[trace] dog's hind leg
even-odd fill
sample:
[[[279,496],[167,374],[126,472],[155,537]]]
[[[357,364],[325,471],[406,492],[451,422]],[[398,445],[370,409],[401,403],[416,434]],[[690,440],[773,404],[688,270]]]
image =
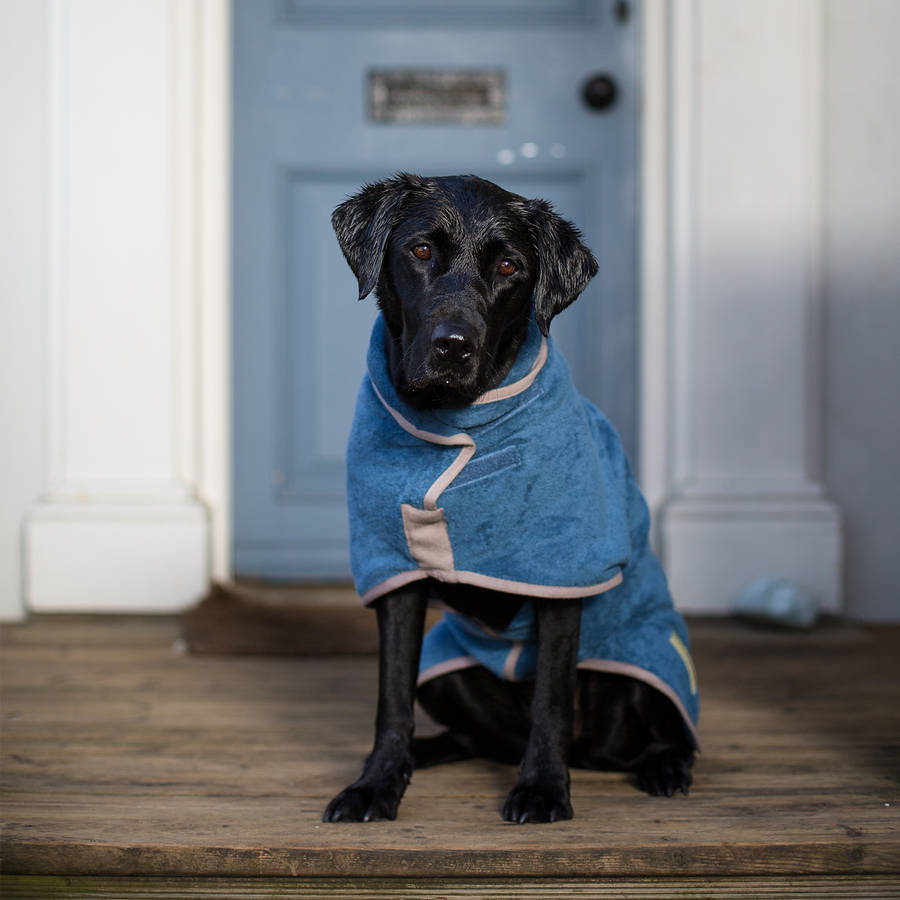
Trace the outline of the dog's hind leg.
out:
[[[394,819],[413,770],[412,740],[414,725],[414,697],[426,608],[426,590],[420,582],[388,594],[376,601],[380,644],[379,655],[379,682],[375,740],[373,749],[366,761],[360,778],[334,798],[328,806],[322,819],[326,822]]]
[[[413,746],[414,768],[419,769],[444,764],[472,759],[478,756],[470,747],[448,729],[435,735],[426,737],[414,737]]]
[[[525,752],[530,728],[530,710],[534,686],[528,682],[509,682],[499,678],[483,666],[474,666],[438,676],[419,686],[418,701],[434,721],[449,729],[433,738],[420,738],[413,741],[417,768],[478,757],[511,764],[519,762]]]
[[[583,768],[634,772],[639,788],[651,794],[672,796],[676,791],[687,793],[692,781],[691,769],[694,758],[694,750],[680,715],[671,701],[654,687],[625,675],[596,671],[580,671],[578,677],[579,710],[581,721],[578,736],[571,747],[570,766]]]

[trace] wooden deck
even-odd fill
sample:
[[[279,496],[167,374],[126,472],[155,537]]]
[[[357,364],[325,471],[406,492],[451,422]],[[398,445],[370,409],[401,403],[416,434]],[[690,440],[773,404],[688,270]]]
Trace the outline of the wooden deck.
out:
[[[702,694],[701,735],[704,743],[691,796],[662,799],[642,795],[623,774],[573,772],[574,821],[547,826],[504,824],[498,813],[515,774],[512,768],[474,761],[418,772],[394,823],[322,825],[320,817],[327,800],[356,775],[371,738],[376,670],[374,657],[195,656],[185,653],[178,620],[46,617],[2,629],[2,792],[4,897],[101,896],[346,896],[567,896],[831,896],[900,897],[900,628],[867,629],[831,623],[808,636],[761,632],[727,622],[694,621],[692,632]]]

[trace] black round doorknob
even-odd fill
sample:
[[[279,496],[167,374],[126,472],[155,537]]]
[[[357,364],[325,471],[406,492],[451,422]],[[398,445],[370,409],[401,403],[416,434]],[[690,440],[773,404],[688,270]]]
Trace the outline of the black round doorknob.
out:
[[[618,89],[616,83],[609,75],[600,73],[592,76],[584,83],[582,94],[584,101],[589,108],[596,111],[603,111],[613,106],[618,94]]]

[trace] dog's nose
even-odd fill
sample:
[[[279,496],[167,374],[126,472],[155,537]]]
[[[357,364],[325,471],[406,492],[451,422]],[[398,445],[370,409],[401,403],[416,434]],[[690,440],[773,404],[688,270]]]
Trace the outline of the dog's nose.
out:
[[[450,322],[443,322],[434,327],[431,337],[432,347],[438,359],[448,363],[458,363],[466,361],[473,355],[473,341],[468,329],[464,326]]]

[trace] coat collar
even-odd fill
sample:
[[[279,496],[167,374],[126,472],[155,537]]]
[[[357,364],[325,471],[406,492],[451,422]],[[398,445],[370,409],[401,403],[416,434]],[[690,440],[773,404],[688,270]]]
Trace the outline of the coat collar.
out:
[[[381,401],[422,430],[449,436],[462,430],[467,430],[488,424],[511,412],[529,400],[539,388],[538,383],[548,360],[552,355],[552,342],[543,336],[532,317],[526,337],[508,374],[500,385],[484,394],[468,406],[458,409],[416,410],[401,399],[390,378],[385,347],[387,329],[383,316],[379,314],[372,330],[367,358],[368,374]]]

